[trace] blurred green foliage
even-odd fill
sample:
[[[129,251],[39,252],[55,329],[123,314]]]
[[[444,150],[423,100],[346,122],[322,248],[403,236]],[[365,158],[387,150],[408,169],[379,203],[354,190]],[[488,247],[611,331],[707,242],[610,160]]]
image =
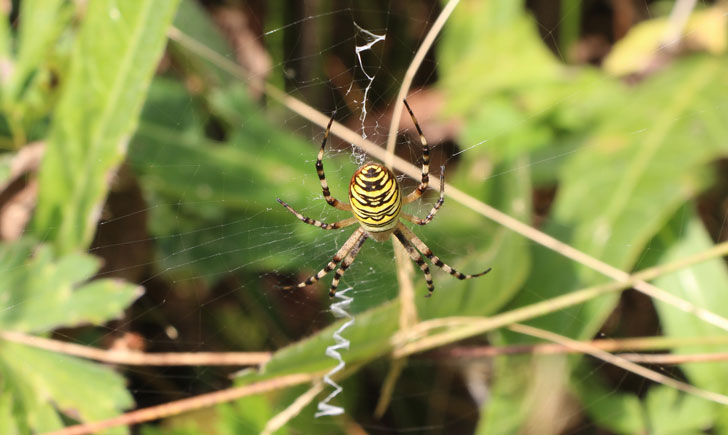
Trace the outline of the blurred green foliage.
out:
[[[165,33],[175,11],[175,2],[89,2],[83,13],[82,25],[74,30],[71,20],[75,11],[71,3],[59,1],[22,1],[17,29],[8,27],[10,11],[3,8],[2,61],[7,74],[3,76],[2,96],[3,119],[8,131],[2,143],[12,151],[30,140],[45,140],[45,154],[37,177],[39,188],[33,227],[37,238],[27,236],[16,242],[0,243],[0,326],[1,330],[46,335],[58,328],[102,324],[122,316],[126,308],[143,293],[140,287],[114,279],[91,279],[100,268],[100,261],[83,252],[89,247],[109,185],[108,180],[122,158],[165,41]],[[135,404],[121,376],[106,366],[8,341],[0,341],[1,394],[0,415],[2,433],[34,433],[60,429],[69,421],[94,421],[112,417]],[[4,161],[11,162],[18,154],[4,154]],[[6,169],[3,182],[10,182],[11,170]],[[126,433],[124,427],[109,432]]]

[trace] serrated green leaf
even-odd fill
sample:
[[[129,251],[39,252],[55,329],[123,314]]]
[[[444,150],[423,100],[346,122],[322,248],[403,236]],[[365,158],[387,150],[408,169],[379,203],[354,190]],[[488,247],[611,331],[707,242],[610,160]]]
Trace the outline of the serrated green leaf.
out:
[[[53,322],[49,320],[50,329],[61,325],[68,326],[77,326],[85,324],[102,324],[110,320],[121,317],[126,308],[143,293],[141,287],[115,279],[101,279],[95,280],[72,292],[71,296],[58,306],[58,312],[64,313]]]
[[[717,258],[655,279],[655,285],[701,308],[707,309],[721,316],[728,316],[728,295],[725,290],[728,286],[728,273],[723,259]],[[690,209],[677,214],[669,225],[656,237],[655,252],[662,253],[659,263],[672,262],[711,248],[714,244],[699,218]],[[723,336],[724,331],[690,314],[659,301],[655,301],[655,306],[659,315],[663,332],[666,336],[683,337]],[[683,364],[681,368],[693,384],[699,387],[724,394],[728,393],[728,366],[720,362],[696,364]],[[705,346],[691,346],[672,350],[676,353],[707,353],[728,351],[727,347]]]
[[[35,432],[47,432],[62,428],[63,424],[59,415],[45,396],[38,395],[32,384],[17,376],[11,367],[7,365],[3,357],[5,342],[0,342],[0,366],[2,373],[11,375],[6,377],[5,385],[7,389],[3,391],[3,397],[8,397],[12,402],[12,409],[14,422],[12,430],[22,434]]]
[[[515,356],[511,357],[500,357],[493,359],[495,373],[507,373],[503,378],[497,380],[497,388],[482,407],[479,422],[476,433],[481,434],[502,434],[517,433],[528,415],[532,404],[524,399],[531,379],[531,360],[526,356]]]
[[[0,270],[4,278],[0,283],[0,302],[4,308],[0,313],[0,328],[10,330],[26,332],[43,332],[63,326],[69,327],[84,324],[95,324],[102,323],[119,316],[128,305],[140,295],[140,290],[137,286],[112,279],[96,280],[82,286],[79,285],[88,279],[99,269],[99,260],[86,254],[70,254],[55,261],[49,247],[41,246],[33,250],[32,240],[22,240],[14,243],[0,244]]]
[[[102,365],[88,362],[68,356],[9,342],[0,342],[0,359],[4,367],[8,370],[16,384],[22,383],[29,393],[25,397],[47,403],[41,414],[28,414],[28,425],[35,430],[45,431],[58,428],[59,420],[48,427],[49,417],[50,402],[60,411],[71,416],[78,416],[83,421],[94,421],[112,417],[119,414],[122,410],[133,406],[133,401],[125,386],[125,380],[111,369]],[[127,433],[126,428],[117,428],[109,433]]]
[[[68,81],[54,116],[54,122],[40,173],[39,194],[34,225],[35,229],[53,243],[58,252],[67,252],[87,247],[92,238],[100,205],[108,190],[108,178],[123,157],[128,137],[134,130],[145,94],[164,45],[166,33],[176,7],[176,0],[124,2],[104,0],[89,3],[74,50]]]

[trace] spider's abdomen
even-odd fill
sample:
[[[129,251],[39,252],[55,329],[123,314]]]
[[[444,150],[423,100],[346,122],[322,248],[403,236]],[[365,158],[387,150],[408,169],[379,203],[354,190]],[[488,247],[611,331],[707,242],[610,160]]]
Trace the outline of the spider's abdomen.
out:
[[[393,173],[388,169],[381,165],[373,163],[367,163],[360,167],[351,178],[349,190],[349,197],[353,213],[365,230],[372,234],[388,232],[396,227],[401,209],[402,202],[398,183]]]

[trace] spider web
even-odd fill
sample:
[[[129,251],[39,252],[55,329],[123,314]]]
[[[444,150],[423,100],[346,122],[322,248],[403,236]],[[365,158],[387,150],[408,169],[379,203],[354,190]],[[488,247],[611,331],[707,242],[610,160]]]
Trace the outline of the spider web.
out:
[[[263,135],[233,157],[251,159],[247,164],[211,166],[211,160],[180,161],[162,148],[147,150],[143,160],[131,153],[128,166],[142,169],[141,185],[113,191],[92,252],[108,258],[103,275],[118,276],[145,285],[147,295],[132,308],[129,320],[108,327],[108,338],[131,332],[142,335],[147,350],[242,350],[279,349],[329,325],[339,313],[324,296],[333,272],[318,285],[288,293],[275,286],[299,281],[323,267],[350,235],[353,227],[334,232],[307,227],[275,204],[276,194],[304,215],[330,223],[348,217],[325,203],[314,168],[318,147],[324,135],[322,128],[303,122],[299,116],[272,104],[268,115],[279,122],[268,125],[298,138],[300,146],[295,152],[279,151],[277,139]],[[253,8],[245,10],[255,35],[253,41],[273,53],[265,74],[288,93],[327,114],[337,109],[337,119],[369,141],[385,144],[394,99],[407,63],[441,10],[436,2],[422,2],[411,11],[394,4],[312,11],[306,6],[289,14],[274,11],[262,19]],[[491,362],[478,361],[458,366],[457,361],[415,358],[405,368],[407,382],[394,388],[388,416],[414,412],[411,403],[420,404],[421,418],[367,420],[360,423],[365,431],[384,431],[391,424],[400,432],[473,430],[479,408],[488,401]],[[511,152],[502,143],[530,119],[514,123],[498,132],[473,133],[463,139],[451,133],[451,126],[430,111],[428,105],[447,104],[431,92],[444,66],[435,53],[427,57],[415,80],[410,102],[432,144],[431,180],[437,181],[441,164],[451,178],[465,184],[458,171],[467,167],[475,181],[501,187],[519,173],[539,174],[569,159],[579,148],[547,147],[512,165],[492,167],[480,152],[487,148],[495,154]],[[439,257],[466,273],[475,273],[479,263],[463,255],[502,237],[473,210],[449,198],[432,224],[415,230]],[[354,316],[398,297],[397,280],[391,244],[369,240],[339,285],[348,291],[350,313]],[[134,394],[140,407],[229,386],[230,371],[201,368],[128,369]],[[239,112],[234,128],[204,116],[194,94],[186,91],[173,114],[148,104],[144,122],[171,125],[195,124],[219,144],[231,139],[219,130],[238,133],[261,122],[253,112]],[[333,197],[346,201],[348,178],[368,157],[355,146],[331,137],[323,162]],[[612,383],[586,401],[589,407],[627,390],[645,391],[646,383],[623,371],[614,371],[595,359],[589,371],[580,374],[582,382],[610,375]],[[397,155],[419,166],[422,150],[405,116],[397,143]],[[345,395],[377,397],[387,365],[377,361],[366,373],[377,379],[377,391],[365,392],[365,386],[346,380],[337,401],[354,402]],[[432,304],[446,304],[460,284],[432,267],[437,290]],[[555,41],[559,20],[537,13],[541,35],[564,61]],[[523,273],[520,265],[492,253],[490,266],[501,276]],[[565,412],[567,420],[576,421],[576,432],[600,427],[575,406]],[[333,422],[301,423],[315,413],[304,411],[291,425],[292,432],[325,429]],[[622,305],[626,311],[642,304],[648,317],[655,315],[649,301],[631,291]],[[424,217],[438,196],[432,191],[406,211]],[[142,231],[119,240],[118,231],[139,225],[138,220],[147,221],[149,235]],[[161,96],[178,95],[179,85],[159,82],[152,87]],[[576,102],[591,92],[574,90],[558,102]],[[426,292],[419,270],[413,279],[418,298]],[[660,321],[654,318],[642,333],[659,334]],[[419,181],[398,175],[406,193]],[[256,156],[282,154],[276,167]],[[547,300],[538,286],[527,286],[522,291]],[[399,64],[390,63],[392,50],[408,54]],[[220,114],[234,107],[224,96],[219,96]],[[284,191],[272,193],[272,180],[285,179]],[[609,246],[627,249],[632,240],[610,240]],[[553,192],[543,188],[535,199],[549,202]],[[559,225],[544,212],[538,225]],[[672,378],[684,376],[678,369],[659,369]],[[270,178],[259,178],[254,166],[265,166]],[[650,265],[648,254],[661,248],[648,246],[641,260]],[[238,420],[239,428],[258,429],[253,423]],[[330,28],[336,37],[328,38],[318,32]],[[171,182],[150,177],[149,173],[171,177]],[[522,248],[535,248],[534,242],[523,239]],[[583,317],[573,313],[571,321],[584,323]],[[351,415],[363,415],[366,410],[354,408]],[[177,179],[182,187],[168,191]],[[230,48],[229,58],[241,54]],[[268,199],[256,194],[271,191]],[[250,171],[233,172],[240,166]],[[647,132],[654,126],[640,125]]]

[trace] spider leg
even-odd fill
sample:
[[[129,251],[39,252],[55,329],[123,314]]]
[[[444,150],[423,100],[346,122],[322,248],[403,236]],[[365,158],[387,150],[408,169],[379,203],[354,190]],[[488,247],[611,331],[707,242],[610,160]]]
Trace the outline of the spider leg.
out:
[[[419,134],[422,145],[423,159],[421,181],[417,189],[405,197],[403,199],[403,204],[411,203],[421,197],[423,193],[427,190],[429,179],[430,149],[426,140],[413,112],[405,99],[403,101]]]
[[[441,172],[440,179],[440,195],[438,200],[425,219],[422,219],[405,213],[401,213],[401,216],[411,222],[418,225],[426,225],[432,220],[439,210],[444,202],[444,174],[445,173]]]
[[[316,282],[322,278],[335,268],[354,247],[359,243],[361,238],[365,234],[364,229],[360,227],[351,235],[327,265],[317,273],[311,276],[305,280],[295,285],[281,287],[284,289],[303,288]]]
[[[289,211],[295,215],[298,219],[305,223],[310,224],[323,229],[328,230],[332,230],[342,228],[356,223],[356,218],[352,217],[339,221],[332,223],[327,223],[314,219],[307,217],[302,214],[298,212],[285,202],[278,198],[277,197],[277,201],[282,205]]]
[[[325,147],[334,118],[335,112],[334,112],[326,128],[324,136],[317,158],[316,165],[316,169],[322,189],[323,195],[328,204],[340,210],[351,211],[351,205],[342,202],[331,196],[329,187],[325,175],[322,161]]]
[[[456,270],[450,266],[442,262],[439,257],[435,256],[427,245],[405,226],[400,222],[396,228],[408,239],[414,244],[417,249],[421,252],[436,266],[453,276],[461,280],[470,279],[484,275],[491,271],[491,267],[482,272],[475,274],[464,274]]]
[[[414,248],[405,235],[398,228],[404,226],[400,224],[394,232],[395,237],[397,238],[407,251],[413,261],[415,261],[423,273],[425,277],[429,293],[425,297],[429,297],[433,294],[434,286],[429,268],[418,251]]]
[[[346,257],[342,263],[339,269],[336,270],[329,292],[329,297],[332,298],[335,296],[338,285],[341,278],[344,274],[348,268],[354,261],[357,255],[363,244],[368,237],[366,231],[359,239],[356,244],[351,250]]]

